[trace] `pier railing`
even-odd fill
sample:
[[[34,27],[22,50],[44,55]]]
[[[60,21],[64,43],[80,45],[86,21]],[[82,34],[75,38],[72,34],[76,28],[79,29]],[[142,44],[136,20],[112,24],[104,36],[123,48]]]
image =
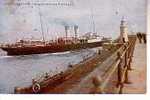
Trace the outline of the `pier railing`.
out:
[[[113,92],[109,92],[109,89],[108,92],[109,93],[115,93],[122,94],[123,92],[124,84],[130,84],[131,82],[129,80],[129,76],[128,74],[131,69],[132,71],[131,65],[134,49],[136,40],[136,36],[130,36],[130,40],[129,43],[122,44],[124,45],[118,50],[116,54],[117,58],[115,62],[113,64],[105,74],[103,80],[97,76],[93,76],[93,80],[94,90],[90,91],[90,93],[107,93],[107,92],[105,92],[106,89],[110,81],[112,76],[114,76],[113,74],[117,74],[116,77],[117,76],[115,80],[116,80],[116,87],[110,87],[113,88]]]

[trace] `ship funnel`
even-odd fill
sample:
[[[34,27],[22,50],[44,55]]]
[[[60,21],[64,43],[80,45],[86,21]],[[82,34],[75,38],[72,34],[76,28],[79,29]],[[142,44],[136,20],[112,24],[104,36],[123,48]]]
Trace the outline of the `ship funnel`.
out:
[[[78,36],[78,26],[76,25],[74,26],[74,30],[75,38],[79,37]]]
[[[67,39],[68,36],[69,26],[65,26],[65,33]]]

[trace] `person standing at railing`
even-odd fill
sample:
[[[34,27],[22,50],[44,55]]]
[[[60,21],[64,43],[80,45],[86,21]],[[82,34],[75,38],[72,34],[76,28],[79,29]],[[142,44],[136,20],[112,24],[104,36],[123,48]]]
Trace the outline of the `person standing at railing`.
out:
[[[137,38],[139,39],[139,43],[142,43],[142,35],[139,31],[137,34]]]
[[[146,34],[144,33],[142,33],[142,38],[144,43],[146,44]]]

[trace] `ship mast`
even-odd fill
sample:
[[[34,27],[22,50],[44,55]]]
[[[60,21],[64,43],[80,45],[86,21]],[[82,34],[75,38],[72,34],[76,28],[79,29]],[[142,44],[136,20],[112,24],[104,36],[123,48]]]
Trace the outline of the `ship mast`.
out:
[[[39,10],[40,22],[42,34],[42,39],[45,44],[45,40],[43,28],[42,17],[40,10],[40,6],[39,8],[38,6]]]
[[[91,1],[90,11],[91,9],[91,19],[92,29],[92,33],[89,35],[92,36],[95,34],[96,34],[96,29],[94,20],[94,16],[92,3]]]
[[[95,23],[94,18],[93,7],[91,2],[91,16],[92,22],[93,28],[92,26],[93,33],[96,33]]]
[[[96,31],[94,19],[93,10],[91,7],[91,15],[93,28],[93,32],[95,33]]]

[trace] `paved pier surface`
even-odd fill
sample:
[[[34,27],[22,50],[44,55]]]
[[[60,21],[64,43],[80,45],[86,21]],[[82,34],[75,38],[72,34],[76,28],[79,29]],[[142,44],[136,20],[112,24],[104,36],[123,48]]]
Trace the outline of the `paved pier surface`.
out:
[[[141,45],[137,40],[135,47],[134,53],[133,56],[132,67],[133,71],[132,69],[129,73],[129,81],[131,81],[131,84],[124,84],[125,88],[124,86],[123,93],[133,94],[131,93],[136,94],[141,94],[146,93],[146,65],[147,67],[146,62],[146,44],[142,43]]]

